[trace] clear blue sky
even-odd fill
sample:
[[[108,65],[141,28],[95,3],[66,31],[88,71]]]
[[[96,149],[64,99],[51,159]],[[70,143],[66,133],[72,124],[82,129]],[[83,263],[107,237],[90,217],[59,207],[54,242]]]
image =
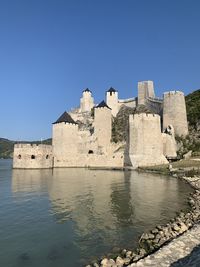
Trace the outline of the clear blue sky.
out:
[[[51,136],[51,123],[55,121],[62,112],[78,105],[82,90],[87,87],[92,90],[96,103],[104,99],[105,91],[111,86],[118,89],[120,98],[135,97],[137,93],[137,81],[142,80],[154,80],[156,94],[160,97],[165,90],[182,90],[187,94],[200,87],[200,0],[78,0],[0,0],[0,121],[0,137],[18,140],[34,140]]]

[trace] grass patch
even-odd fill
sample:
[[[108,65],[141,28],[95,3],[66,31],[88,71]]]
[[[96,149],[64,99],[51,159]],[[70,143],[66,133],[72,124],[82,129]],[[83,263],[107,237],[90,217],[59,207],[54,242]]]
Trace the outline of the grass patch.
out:
[[[142,170],[155,172],[165,174],[169,174],[171,173],[169,169],[169,164],[173,166],[172,167],[174,170],[174,172],[184,171],[184,173],[186,176],[190,176],[199,175],[200,173],[200,161],[194,159],[200,159],[196,157],[194,158],[189,159],[185,160],[182,160],[163,165],[152,166],[146,167],[141,167],[138,169]]]

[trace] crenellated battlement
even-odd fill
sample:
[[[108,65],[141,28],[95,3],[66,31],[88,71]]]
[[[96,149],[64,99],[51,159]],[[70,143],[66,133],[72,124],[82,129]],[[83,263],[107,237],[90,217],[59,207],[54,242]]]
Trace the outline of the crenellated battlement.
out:
[[[184,96],[184,93],[181,91],[167,91],[169,92],[164,92],[164,97],[169,96],[177,95]]]
[[[33,169],[52,168],[53,160],[52,147],[51,145],[41,144],[28,144],[18,143],[20,144],[15,144],[14,148],[13,161],[13,168],[28,169],[26,168]]]
[[[65,122],[61,122],[57,124],[53,124],[55,128],[56,127],[60,128],[67,127],[78,127],[78,124],[77,123]]]
[[[153,125],[157,125],[159,124],[160,126],[160,116],[157,114],[143,113],[139,113],[141,114],[135,114],[129,115],[129,123],[135,123],[139,125],[140,124],[144,124],[148,123],[147,124],[151,123]]]
[[[16,148],[25,148],[29,149],[33,148],[34,150],[34,148],[45,149],[51,149],[52,147],[51,145],[41,144],[35,144],[25,143],[27,144],[22,143],[18,143],[13,146]]]
[[[155,118],[158,119],[156,118],[160,118],[161,117],[157,114],[145,113],[138,113],[140,114],[136,114],[132,115],[134,119],[147,118],[153,118],[151,119]]]

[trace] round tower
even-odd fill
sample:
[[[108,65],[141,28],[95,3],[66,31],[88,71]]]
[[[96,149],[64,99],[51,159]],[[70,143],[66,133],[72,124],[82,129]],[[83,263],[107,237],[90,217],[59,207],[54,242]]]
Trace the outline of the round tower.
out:
[[[56,122],[53,123],[52,145],[53,145],[54,167],[69,167],[76,166],[77,162],[78,148],[78,125],[71,117],[67,112],[64,112],[59,118]]]
[[[166,92],[164,93],[163,102],[163,132],[169,126],[167,125],[171,125],[173,126],[175,131],[175,135],[182,136],[186,136],[188,133],[188,127],[186,109],[184,93],[180,91],[169,91],[171,92]]]
[[[84,90],[82,96],[82,98],[80,100],[80,111],[83,112],[90,112],[91,110],[94,106],[94,98],[92,97],[92,93],[88,88]]]
[[[115,89],[111,87],[106,93],[106,103],[108,106],[109,107],[110,107],[112,111],[111,112],[113,116],[116,116],[119,110],[118,99],[118,93]]]

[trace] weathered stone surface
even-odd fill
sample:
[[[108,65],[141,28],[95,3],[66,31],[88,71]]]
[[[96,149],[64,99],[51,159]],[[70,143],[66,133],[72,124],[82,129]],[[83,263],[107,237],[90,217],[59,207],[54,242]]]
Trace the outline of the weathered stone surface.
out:
[[[189,151],[185,154],[183,156],[184,159],[188,159],[191,158],[192,154],[192,150]]]
[[[119,255],[116,259],[116,263],[117,267],[122,267],[124,265],[124,261]]]
[[[185,98],[183,92],[179,91],[172,91],[168,92],[164,92],[163,110],[163,130],[165,130],[168,126],[172,124],[175,130],[175,134],[179,136],[186,136],[188,133],[188,128],[186,112]]]
[[[116,267],[116,264],[114,260],[113,259],[109,259],[105,258],[101,261],[101,267]]]
[[[198,254],[195,255],[193,259],[189,260],[193,262],[193,265],[182,265],[182,264],[180,258],[182,258],[188,256],[197,245],[199,245],[200,241],[200,224],[189,231],[185,233],[177,239],[174,240],[167,245],[163,247],[158,251],[151,255],[145,258],[140,260],[139,262],[130,264],[129,267],[135,267],[139,266],[144,267],[168,267],[172,266],[181,267],[186,267],[199,266],[200,260]],[[176,261],[180,260],[179,263]],[[175,262],[177,262],[176,264],[175,266]]]
[[[141,114],[130,115],[129,120],[129,154],[130,158],[133,168],[148,166],[153,166],[161,164],[167,164],[168,162],[163,153],[163,145],[160,122],[160,116],[156,114],[147,114],[143,113]]]

